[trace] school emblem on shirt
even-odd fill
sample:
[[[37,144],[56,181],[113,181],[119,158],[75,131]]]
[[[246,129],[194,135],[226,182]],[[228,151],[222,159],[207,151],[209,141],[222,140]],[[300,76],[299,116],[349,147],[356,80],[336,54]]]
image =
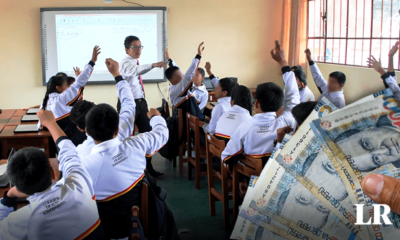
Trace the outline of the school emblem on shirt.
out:
[[[266,202],[264,198],[259,198],[256,203],[257,207],[261,208],[265,206],[266,204]]]
[[[330,121],[324,120],[326,121],[322,121],[320,125],[322,127],[320,128],[326,129],[330,129],[332,127],[332,123]]]
[[[284,162],[288,164],[291,164],[293,161],[293,159],[291,155],[289,154],[285,154],[283,158]]]

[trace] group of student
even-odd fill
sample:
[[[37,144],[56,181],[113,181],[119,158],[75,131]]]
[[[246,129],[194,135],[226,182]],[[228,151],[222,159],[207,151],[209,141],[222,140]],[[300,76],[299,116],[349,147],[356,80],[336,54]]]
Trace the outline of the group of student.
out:
[[[143,47],[138,37],[128,36],[124,43],[127,55],[120,63],[108,58],[105,64],[115,80],[119,99],[117,109],[107,104],[98,104],[82,99],[84,88],[89,79],[101,50],[98,46],[94,46],[92,58],[82,70],[76,68],[77,79],[71,78],[60,72],[49,80],[46,93],[38,115],[41,125],[49,130],[58,150],[59,169],[63,176],[52,184],[49,158],[38,148],[25,148],[18,151],[9,160],[7,172],[13,186],[0,200],[0,237],[7,239],[128,239],[131,207],[139,203],[140,191],[139,184],[145,177],[145,172],[150,171],[154,177],[162,175],[151,167],[151,156],[168,142],[169,131],[165,120],[156,109],[148,110],[141,76],[156,67],[167,68],[165,74],[170,83],[170,99],[174,108],[178,108],[190,100],[200,112],[204,111],[208,98],[208,93],[203,83],[206,71],[215,87],[215,96],[219,101],[212,110],[210,120],[203,126],[202,131],[224,139],[227,143],[220,160],[228,167],[233,159],[243,153],[261,160],[265,164],[273,151],[282,140],[284,134],[294,132],[310,113],[317,103],[314,95],[307,85],[304,69],[300,66],[290,67],[278,40],[271,52],[272,59],[279,64],[283,75],[284,90],[269,79],[265,79],[257,87],[254,100],[250,90],[245,86],[239,85],[230,78],[219,79],[211,72],[211,63],[206,63],[204,71],[199,65],[204,49],[204,42],[199,45],[197,52],[186,73],[182,73],[176,62],[171,59],[167,49],[166,54],[169,63],[160,62],[141,66],[138,61]],[[332,72],[326,82],[311,56],[308,48],[305,52],[313,78],[322,95],[339,108],[346,106],[343,90],[347,77],[341,72]],[[370,58],[370,63],[382,76],[396,95],[400,95],[400,91],[394,71],[385,72],[376,59]],[[17,210],[17,198],[27,198],[31,204]],[[140,134],[133,136],[136,123]]]

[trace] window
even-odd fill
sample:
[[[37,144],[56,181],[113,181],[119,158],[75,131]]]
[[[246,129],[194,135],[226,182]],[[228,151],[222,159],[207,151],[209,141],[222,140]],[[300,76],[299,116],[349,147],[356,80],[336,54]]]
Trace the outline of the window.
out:
[[[367,66],[366,60],[371,55],[377,58],[381,58],[383,67],[387,68],[388,64],[388,53],[390,48],[399,40],[400,26],[400,0],[308,0],[308,46],[313,53],[314,61],[355,66]],[[400,70],[398,53],[395,58],[394,63],[395,69]]]

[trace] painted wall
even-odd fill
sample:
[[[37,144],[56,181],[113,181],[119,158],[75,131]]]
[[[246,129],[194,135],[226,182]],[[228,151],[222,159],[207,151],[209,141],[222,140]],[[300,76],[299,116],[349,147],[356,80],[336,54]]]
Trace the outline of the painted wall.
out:
[[[280,70],[270,57],[269,51],[273,46],[273,41],[281,37],[282,2],[275,0],[254,0],[250,1],[232,0],[135,0],[146,6],[167,6],[169,50],[172,58],[178,62],[183,69],[187,68],[197,51],[197,45],[204,40],[206,47],[201,65],[203,68],[206,61],[211,61],[214,73],[219,77],[230,76],[238,77],[240,83],[249,87],[254,87],[259,83],[267,81],[277,81],[281,86]],[[98,7],[135,6],[118,0],[114,0],[113,4],[105,4],[103,0],[0,0],[0,31],[2,35],[0,39],[0,108],[20,108],[40,104],[46,89],[42,86],[41,49],[40,8],[61,7]],[[104,102],[115,106],[117,97],[115,85],[88,86],[85,90],[84,98],[99,103]],[[161,103],[161,96],[156,84],[145,84],[146,97],[150,107],[158,107]],[[161,83],[160,88],[164,95],[168,97],[168,83]]]

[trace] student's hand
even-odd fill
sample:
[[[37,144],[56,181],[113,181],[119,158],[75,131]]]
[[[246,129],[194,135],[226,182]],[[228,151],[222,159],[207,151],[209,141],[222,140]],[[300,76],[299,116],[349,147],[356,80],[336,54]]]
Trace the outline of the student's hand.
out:
[[[166,68],[167,67],[167,63],[160,61],[162,62],[154,63],[152,65],[153,68],[159,67],[157,68]]]
[[[288,134],[294,130],[289,126],[284,127],[279,129],[277,129],[277,142],[280,143],[281,143],[285,135]]]
[[[10,190],[8,190],[7,195],[8,197],[13,198],[17,197],[18,198],[26,198],[30,196],[21,192],[14,186],[15,187],[10,188]]]
[[[167,47],[165,51],[166,57],[166,59],[169,60],[170,58],[169,51],[168,53],[168,49]]]
[[[207,73],[210,77],[212,75],[211,68],[211,63],[210,62],[206,62],[205,67]]]
[[[312,55],[311,50],[307,48],[304,52],[305,52],[307,59],[308,62],[312,61]]]
[[[105,62],[109,72],[113,75],[114,78],[121,75],[119,71],[119,63],[116,61],[110,58],[108,58],[107,57],[106,62]]]
[[[361,184],[363,192],[371,199],[379,204],[385,204],[389,206],[394,213],[400,214],[400,180],[395,178],[384,175],[378,174],[369,174],[362,180]]]
[[[154,115],[161,116],[160,112],[156,109],[152,108],[151,108],[147,114],[148,118],[151,119],[151,117],[156,116]]]
[[[275,40],[275,48],[271,50],[271,55],[274,60],[279,63],[281,67],[289,66],[286,60],[285,59],[285,55],[284,51],[281,46],[278,40]]]
[[[97,61],[98,55],[102,52],[100,51],[101,49],[100,47],[96,45],[93,50],[92,58],[91,61],[95,63]]]
[[[382,67],[381,60],[380,58],[378,62],[374,57],[375,56],[370,56],[372,57],[368,58],[367,62],[370,68],[371,67],[375,69],[375,71],[376,71],[382,75],[385,74],[385,70]]]
[[[389,57],[393,57],[397,52],[399,48],[399,41],[397,41],[394,46],[390,49],[389,53]]]
[[[75,73],[76,77],[78,77],[81,73],[82,72],[79,67],[73,67],[73,69]]]
[[[201,56],[205,48],[203,45],[204,45],[204,42],[200,43],[200,44],[198,48],[198,55],[200,55]]]
[[[53,113],[54,112],[42,109],[37,113],[37,115],[40,121],[43,126],[48,127],[55,123],[56,124],[55,118]]]

